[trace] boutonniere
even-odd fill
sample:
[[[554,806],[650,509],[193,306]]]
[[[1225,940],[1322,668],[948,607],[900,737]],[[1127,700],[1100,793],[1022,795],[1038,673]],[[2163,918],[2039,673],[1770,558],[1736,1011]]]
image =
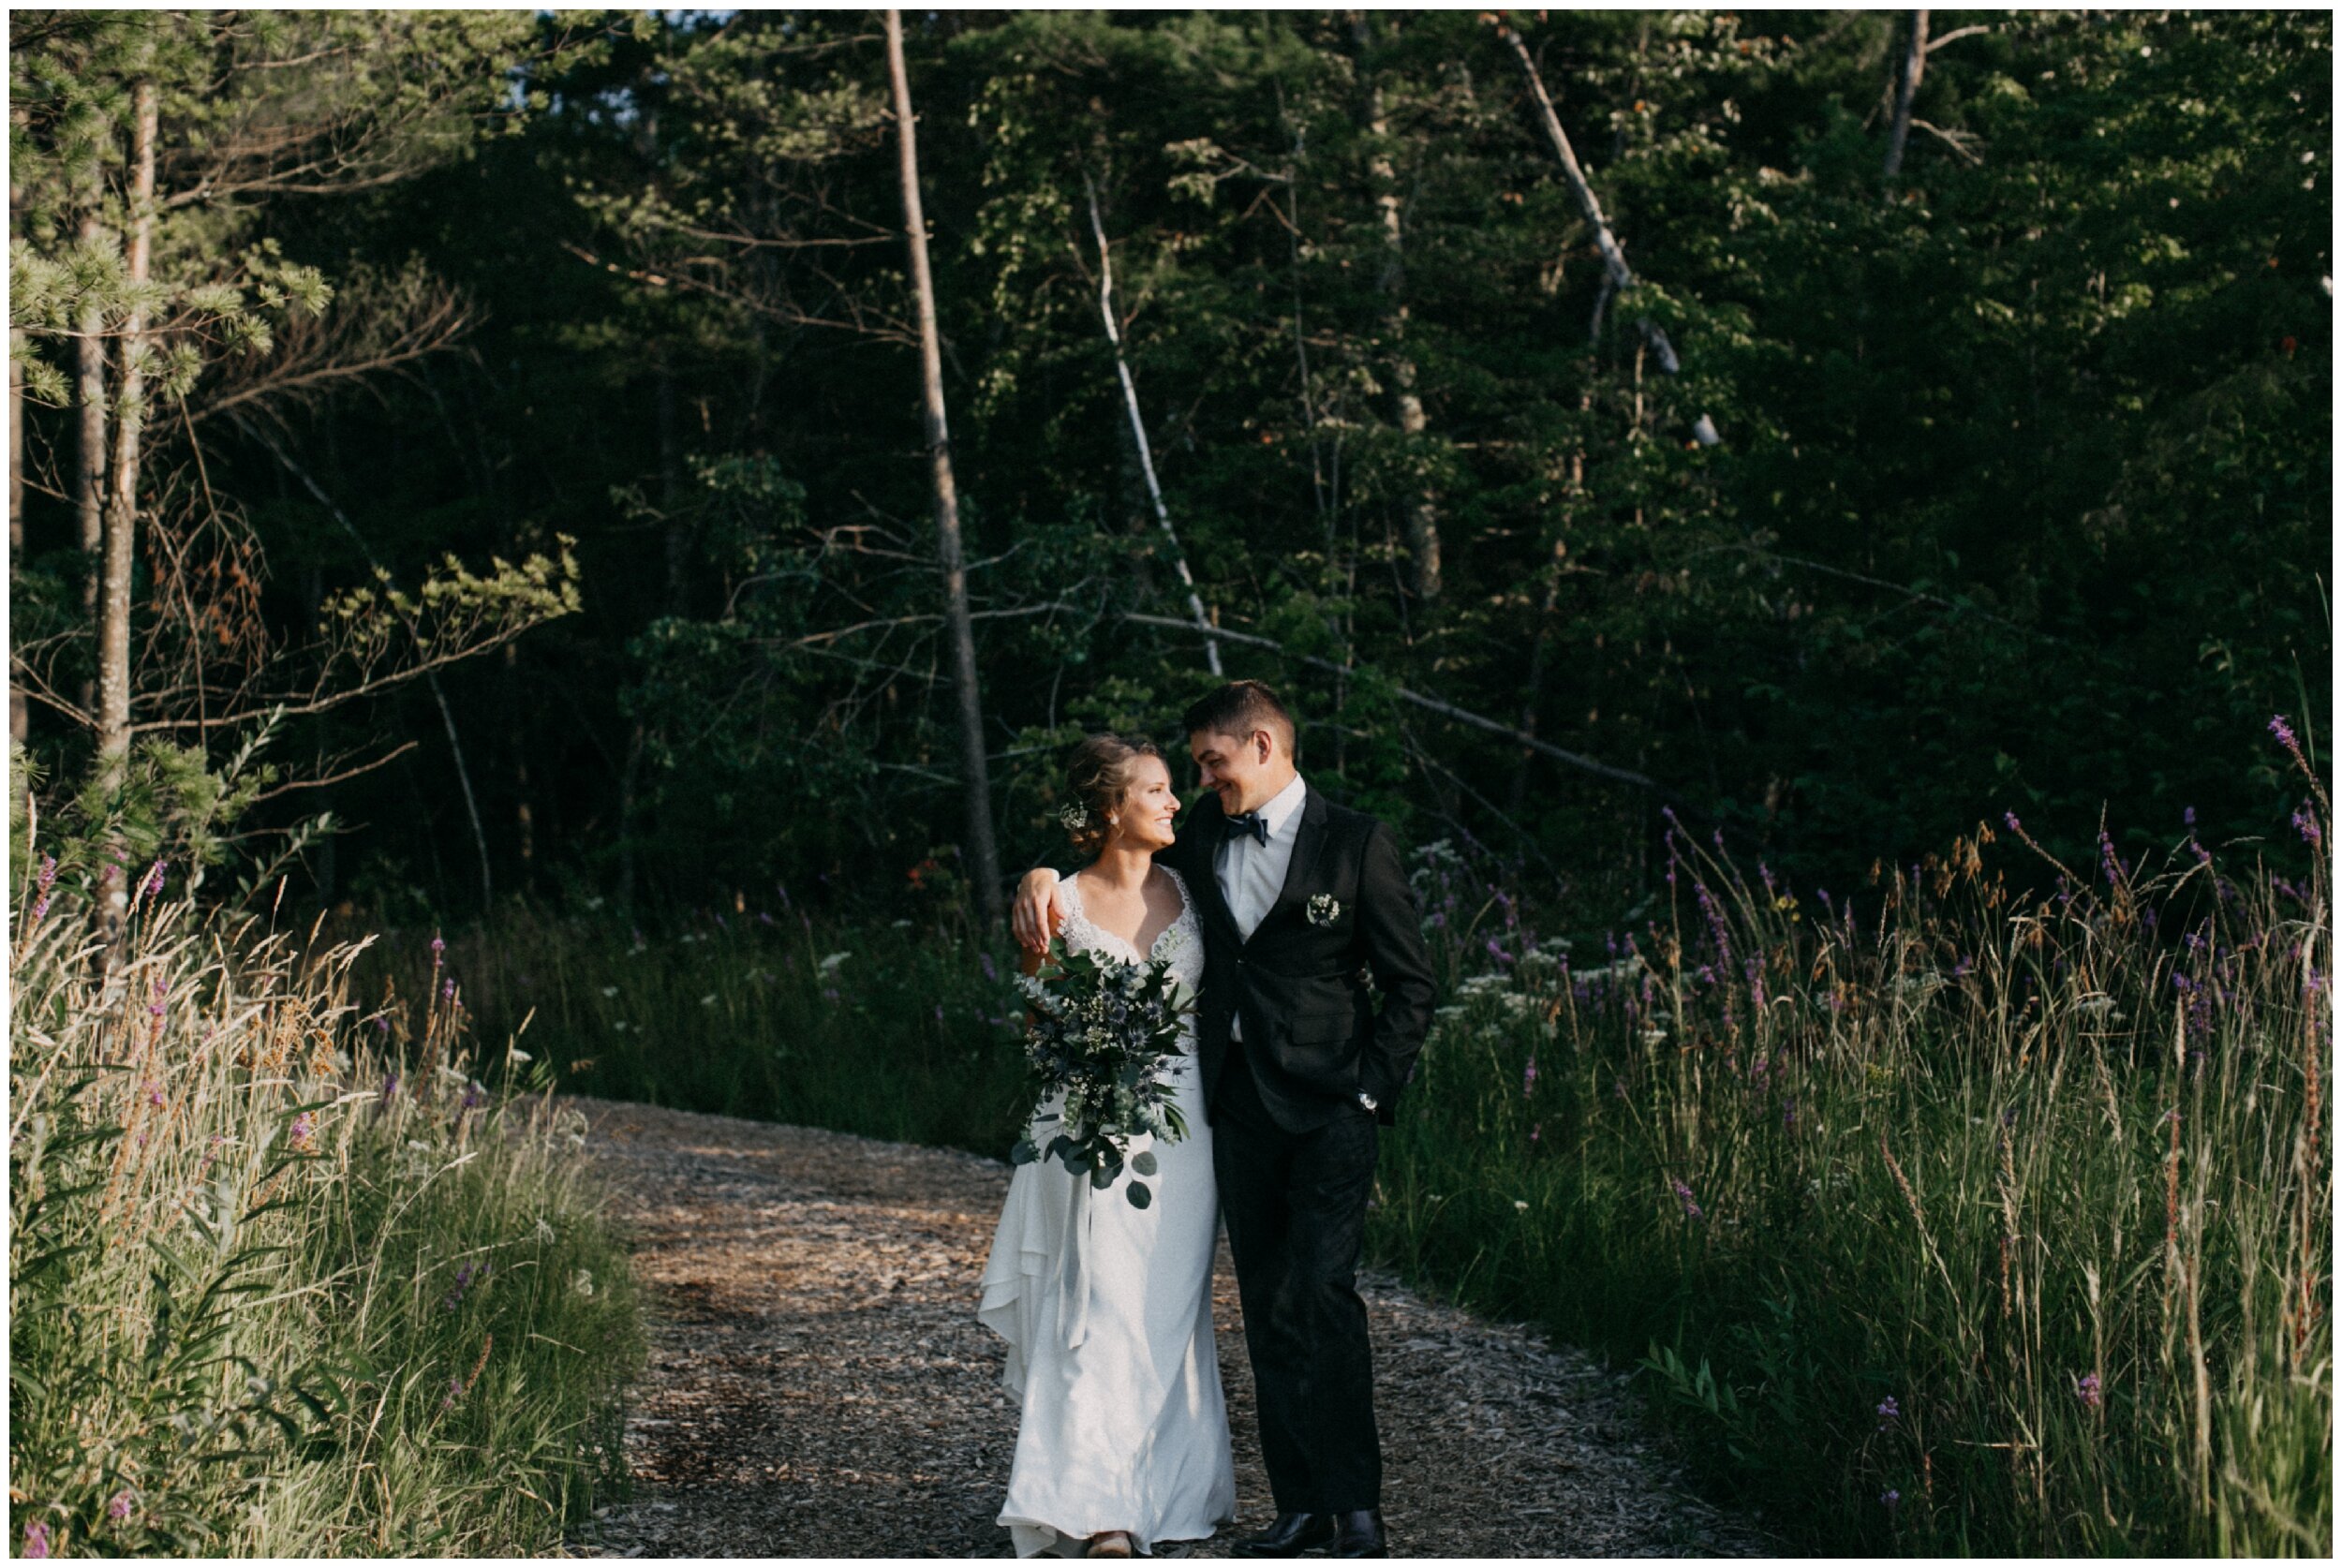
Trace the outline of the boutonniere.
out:
[[[1307,919],[1312,925],[1325,926],[1332,925],[1340,918],[1342,908],[1339,901],[1329,895],[1321,894],[1310,896],[1307,907]]]

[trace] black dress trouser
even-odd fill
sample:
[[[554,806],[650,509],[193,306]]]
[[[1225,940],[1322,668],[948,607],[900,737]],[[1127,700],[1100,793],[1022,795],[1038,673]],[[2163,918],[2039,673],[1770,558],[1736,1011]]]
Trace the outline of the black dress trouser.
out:
[[[1340,1105],[1329,1122],[1301,1133],[1282,1130],[1262,1109],[1237,1043],[1213,1106],[1214,1161],[1222,1207],[1235,1262],[1249,1356],[1254,1376],[1264,1462],[1278,1512],[1325,1514],[1380,1508],[1381,1458],[1372,1406],[1371,1353],[1366,1310],[1355,1284],[1378,1146],[1376,1118],[1356,1106]]]

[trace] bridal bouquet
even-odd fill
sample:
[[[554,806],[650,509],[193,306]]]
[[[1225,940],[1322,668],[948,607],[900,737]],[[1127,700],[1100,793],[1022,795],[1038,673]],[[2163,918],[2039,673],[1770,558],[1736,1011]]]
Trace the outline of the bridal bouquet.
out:
[[[1021,1138],[1011,1157],[1018,1164],[1053,1158],[1103,1191],[1128,1166],[1135,1175],[1124,1191],[1130,1203],[1143,1209],[1152,1202],[1151,1189],[1134,1177],[1155,1175],[1158,1166],[1150,1150],[1126,1156],[1127,1140],[1143,1132],[1169,1144],[1186,1136],[1186,1121],[1170,1101],[1163,1074],[1166,1058],[1178,1054],[1182,1020],[1196,1002],[1193,991],[1172,978],[1167,959],[1131,965],[1053,944],[1042,971],[1016,982],[1034,1011],[1023,1042],[1040,1100],[1063,1091],[1060,1131],[1043,1147]]]

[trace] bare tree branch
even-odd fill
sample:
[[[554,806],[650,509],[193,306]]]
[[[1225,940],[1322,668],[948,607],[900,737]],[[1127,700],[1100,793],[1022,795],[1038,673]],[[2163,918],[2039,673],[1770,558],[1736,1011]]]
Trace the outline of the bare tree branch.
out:
[[[1646,776],[1602,762],[1551,745],[1515,728],[1461,708],[1445,700],[1394,686],[1391,692],[1401,701],[1466,726],[1504,737],[1513,743],[1594,776],[1654,791],[1664,788]],[[1182,620],[1134,613],[1124,613],[1117,618],[1127,622],[1196,633],[1221,640],[1268,649],[1286,658],[1327,673],[1355,677],[1356,672],[1312,656],[1293,653],[1273,639],[1215,628],[1204,631]]]
[[[1110,250],[1103,224],[1094,183],[1085,171],[1084,180],[1091,228],[1100,258],[1099,303],[1102,318],[1112,351],[1143,475],[1159,525],[1169,543],[1177,574],[1185,588],[1191,613],[1197,628],[1208,629],[1210,623],[1170,517],[1156,473],[1147,430],[1121,341],[1114,306]],[[1223,675],[1217,642],[1206,639],[1207,664],[1215,678]]]

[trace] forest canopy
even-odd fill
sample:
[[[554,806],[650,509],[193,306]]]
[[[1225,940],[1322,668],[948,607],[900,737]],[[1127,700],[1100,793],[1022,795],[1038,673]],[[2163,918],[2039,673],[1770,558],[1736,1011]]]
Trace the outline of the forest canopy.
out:
[[[2331,698],[2331,20],[2323,14],[1734,12],[982,12],[912,13],[906,40],[992,817],[1008,873],[1057,851],[1058,762],[1085,730],[1131,729],[1176,746],[1176,715],[1223,670],[1271,680],[1301,714],[1304,773],[1422,841],[1478,844],[1598,920],[1650,891],[1665,810],[1824,886],[2011,813],[2070,864],[2199,832],[2301,854],[2265,726],[2291,714],[2322,766]],[[903,901],[964,895],[968,791],[919,393],[919,335],[883,34],[875,13],[755,12],[11,12],[12,639],[18,735],[44,777],[72,787],[149,740],[216,773],[268,726],[274,782],[234,798],[250,826],[336,820],[303,845],[310,892],[403,919],[516,893],[747,909],[781,888]],[[137,519],[115,559],[106,509]]]

